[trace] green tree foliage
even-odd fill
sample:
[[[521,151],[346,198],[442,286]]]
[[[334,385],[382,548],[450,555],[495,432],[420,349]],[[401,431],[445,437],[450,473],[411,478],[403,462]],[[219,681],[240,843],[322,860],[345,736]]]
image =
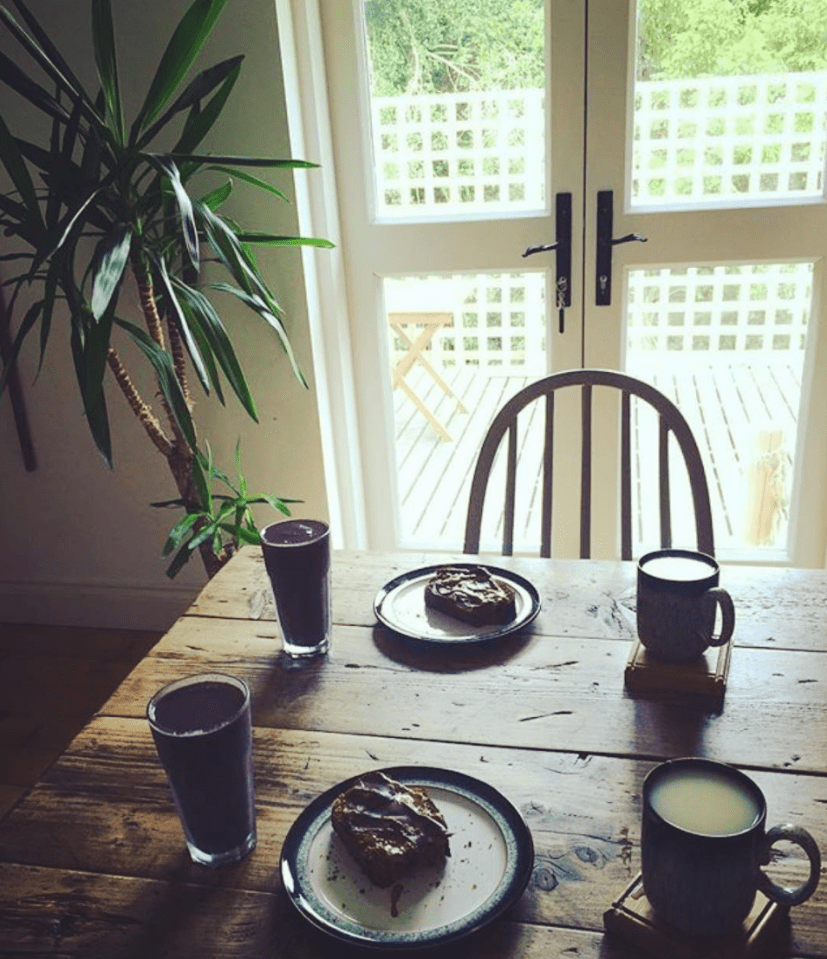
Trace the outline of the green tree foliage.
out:
[[[641,0],[639,8],[638,39],[638,80],[817,70],[827,68],[827,0],[663,0]]]
[[[544,21],[543,0],[366,0],[365,13],[371,62],[372,93],[377,96],[501,89],[542,88],[544,84]]]
[[[543,87],[545,65],[543,0],[364,0],[371,68],[372,91],[375,96]],[[638,80],[827,69],[827,0],[638,0]]]

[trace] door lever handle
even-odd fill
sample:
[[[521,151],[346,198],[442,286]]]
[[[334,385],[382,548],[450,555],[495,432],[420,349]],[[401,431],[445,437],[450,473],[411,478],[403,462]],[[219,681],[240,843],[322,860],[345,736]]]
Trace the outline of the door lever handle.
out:
[[[648,238],[644,237],[638,233],[630,233],[620,238],[612,239],[611,241],[612,245],[617,245],[634,241],[639,242],[648,242]]]
[[[618,238],[613,238],[613,191],[598,191],[597,214],[596,269],[595,276],[596,280],[595,301],[598,306],[611,304],[612,262],[612,249],[616,245],[632,242],[648,242],[647,238],[638,233],[630,233]]]
[[[558,249],[559,243],[554,243],[552,244],[537,244],[529,246],[522,254],[523,258],[524,258],[537,253],[551,251]]]
[[[556,242],[548,244],[535,244],[528,247],[522,254],[524,258],[541,252],[556,251],[555,305],[559,316],[559,333],[564,333],[564,308],[571,306],[571,253],[572,231],[572,193],[557,193],[556,197],[555,224],[555,236]]]

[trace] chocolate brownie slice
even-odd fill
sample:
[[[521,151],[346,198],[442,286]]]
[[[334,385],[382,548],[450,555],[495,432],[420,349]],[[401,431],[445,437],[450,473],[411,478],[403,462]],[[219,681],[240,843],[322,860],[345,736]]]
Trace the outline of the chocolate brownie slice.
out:
[[[417,867],[437,865],[450,855],[448,832],[444,818],[423,787],[403,785],[381,772],[367,773],[335,799],[332,808],[332,826],[351,855],[374,884],[380,887],[387,887],[407,876]]]
[[[510,622],[516,615],[516,593],[511,586],[492,577],[488,570],[480,566],[460,567],[447,566],[439,568],[426,585],[425,592],[426,605],[472,625],[498,625]]]

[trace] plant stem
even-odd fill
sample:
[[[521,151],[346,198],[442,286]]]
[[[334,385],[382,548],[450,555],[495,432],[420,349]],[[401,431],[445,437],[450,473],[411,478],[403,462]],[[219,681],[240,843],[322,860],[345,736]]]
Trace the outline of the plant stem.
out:
[[[142,311],[149,335],[161,349],[166,350],[166,345],[162,322],[157,306],[151,274],[139,249],[135,248],[131,256],[131,264],[137,287]],[[190,449],[165,398],[161,393],[160,400],[175,439],[175,445],[180,447]],[[176,377],[180,375],[176,364]],[[184,395],[188,394],[188,387]]]
[[[193,512],[210,505],[201,503],[194,481],[192,465],[195,453],[184,438],[163,394],[160,399],[174,435],[172,442],[165,435],[156,416],[141,398],[114,348],[110,347],[108,355],[109,364],[130,406],[157,448],[165,457],[186,511]],[[162,322],[157,306],[151,274],[139,252],[133,252],[132,268],[138,290],[141,308],[149,334],[160,348],[167,349]],[[181,334],[171,317],[167,325],[169,336],[169,350],[172,355],[175,372],[188,406],[192,406],[186,371],[186,359]],[[213,550],[212,542],[208,540],[199,545],[199,553],[208,577],[212,578],[230,558],[231,552],[225,546],[217,555]],[[205,520],[196,524],[196,530],[204,526]]]
[[[167,319],[167,327],[170,343],[170,351],[172,355],[175,372],[181,388],[188,409],[192,412],[193,404],[189,387],[186,366],[186,357],[182,337],[174,317],[170,314]]]
[[[130,407],[147,433],[150,439],[159,451],[167,458],[171,455],[173,444],[164,433],[160,423],[150,407],[141,397],[115,348],[110,345],[107,355],[107,362]]]

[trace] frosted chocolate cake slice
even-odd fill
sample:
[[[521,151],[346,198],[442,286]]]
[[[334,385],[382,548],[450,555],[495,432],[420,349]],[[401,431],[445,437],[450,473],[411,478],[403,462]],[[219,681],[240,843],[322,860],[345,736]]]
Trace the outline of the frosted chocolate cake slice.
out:
[[[403,785],[381,772],[367,773],[335,799],[332,808],[332,826],[353,858],[376,886],[387,887],[407,876],[417,867],[439,865],[450,854],[448,832],[444,818],[423,787]]]
[[[491,576],[490,572],[482,566],[457,567],[445,566],[438,569],[425,586],[425,605],[472,625],[500,625],[512,621],[516,615],[516,593],[511,586]]]

